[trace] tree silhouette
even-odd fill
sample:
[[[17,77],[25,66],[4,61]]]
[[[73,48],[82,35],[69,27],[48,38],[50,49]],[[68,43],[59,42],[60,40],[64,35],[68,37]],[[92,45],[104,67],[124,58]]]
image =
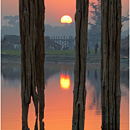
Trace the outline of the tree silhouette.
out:
[[[4,16],[4,18],[2,19],[6,20],[6,27],[8,24],[8,16]]]
[[[119,130],[120,128],[120,100],[121,96],[120,87],[120,51],[121,31],[121,0],[102,0],[101,3],[102,8],[101,12],[102,16],[102,22],[101,33],[102,37],[101,46],[101,90],[102,112],[102,130]]]
[[[76,26],[76,55],[75,68],[74,73],[75,71],[74,78],[74,91],[73,108],[73,117],[72,130],[84,130],[84,124],[85,112],[86,94],[85,79],[86,81],[86,66],[87,48],[87,44],[88,20],[88,12],[89,0],[77,0],[76,3],[76,12],[75,16]]]
[[[126,16],[122,16],[122,26],[123,28],[123,23],[129,20],[129,15],[128,12]]]
[[[92,22],[89,22],[89,26],[90,24],[91,28],[94,28],[96,26],[101,26],[101,0],[97,0],[97,4],[96,2],[91,2],[90,5],[92,7],[93,11],[90,11],[90,17],[91,15]],[[123,23],[129,20],[129,13],[127,13],[126,16],[122,16],[121,19],[122,17],[122,25],[123,27]]]
[[[31,96],[32,98],[34,103],[35,109],[36,121],[35,126],[35,130],[39,129],[38,128],[37,124],[38,116],[39,115],[40,130],[44,130],[44,122],[42,121],[44,117],[44,17],[45,11],[44,0],[33,1],[27,0],[19,0],[19,9],[20,23],[20,27],[21,47],[21,88],[22,108],[22,130],[29,130],[28,125],[28,113],[29,105],[31,101]],[[14,17],[15,21],[18,20],[18,17]]]
[[[94,26],[99,25],[100,27],[101,23],[101,0],[97,0],[97,5],[95,2],[91,2],[90,5],[92,7],[93,11],[90,11],[90,17],[91,15],[92,22],[90,22],[88,23],[92,26],[96,25]],[[93,22],[95,23],[92,23]]]
[[[7,25],[12,26],[13,26],[13,27],[17,25],[18,22],[19,24],[19,16],[17,15],[15,16],[4,16],[4,18],[2,19],[6,20],[6,26],[9,26]]]

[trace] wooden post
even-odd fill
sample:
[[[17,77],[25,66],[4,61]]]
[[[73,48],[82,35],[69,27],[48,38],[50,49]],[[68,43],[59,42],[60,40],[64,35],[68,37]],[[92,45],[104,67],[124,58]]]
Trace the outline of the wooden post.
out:
[[[39,114],[40,130],[44,130],[44,122],[42,122],[42,121],[44,117],[44,15],[45,13],[44,0],[19,0],[19,6],[20,26],[21,46],[21,88],[22,108],[22,130],[29,130],[28,125],[28,111],[29,105],[31,101],[31,96],[32,96],[35,108],[36,118],[36,125],[37,125],[38,112]],[[34,128],[37,129],[37,126]]]
[[[101,8],[102,22],[101,33],[102,37],[101,46],[101,85],[102,113],[102,130],[119,130],[120,128],[120,100],[121,96],[120,87],[120,50],[121,30],[121,0],[102,0],[101,3]]]
[[[85,83],[86,77],[86,66],[87,48],[87,41],[88,23],[88,14],[89,0],[77,0],[76,3],[76,12],[75,16],[76,26],[76,55],[75,68],[74,73],[75,71],[74,80],[74,89],[73,106],[73,115],[72,130],[84,130],[84,125],[85,111],[86,93]]]

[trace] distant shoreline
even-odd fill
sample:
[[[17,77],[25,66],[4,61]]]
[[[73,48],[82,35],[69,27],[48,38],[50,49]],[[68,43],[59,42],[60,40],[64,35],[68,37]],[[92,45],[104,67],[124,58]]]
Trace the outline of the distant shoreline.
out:
[[[67,55],[61,54],[46,54],[45,56],[45,60],[46,62],[57,63],[75,63],[75,55],[70,55],[72,54]],[[1,61],[14,61],[21,62],[21,55],[17,54],[18,55],[14,54],[1,54]],[[88,54],[87,57],[87,62],[90,63],[99,63],[101,62],[101,58],[100,54]],[[121,63],[128,63],[129,60],[127,56],[121,56]]]
[[[75,57],[73,56],[67,56],[63,55],[65,56],[59,55],[61,56],[57,55],[46,55],[45,58],[45,66],[48,65],[70,65],[74,66],[75,62]],[[1,54],[1,60],[2,66],[6,65],[7,66],[21,66],[21,56],[19,55],[2,54]],[[93,68],[94,66],[99,68],[101,65],[101,57],[98,55],[89,55],[87,58],[87,67],[90,67],[91,69],[91,65]],[[129,66],[129,59],[125,58],[127,59],[122,59],[121,57],[120,62],[121,60],[120,64],[121,62],[121,68],[128,68]]]

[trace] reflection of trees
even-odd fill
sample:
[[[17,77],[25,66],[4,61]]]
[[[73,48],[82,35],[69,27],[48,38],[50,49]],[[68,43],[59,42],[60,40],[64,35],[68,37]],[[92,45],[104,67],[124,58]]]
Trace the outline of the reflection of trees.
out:
[[[21,83],[21,78],[20,80],[21,74],[21,72],[20,67],[11,67],[7,66],[9,67],[2,66],[1,72],[2,86],[3,87],[12,87],[16,88],[20,87]]]
[[[61,65],[58,65],[54,66],[45,66],[45,81],[47,85],[47,82],[49,79],[50,78],[54,75],[58,73],[63,74],[68,74],[70,77],[72,82],[73,80],[73,67],[71,67],[67,65],[63,65],[59,66]]]
[[[20,66],[18,67],[4,67],[2,68],[2,72],[3,78],[9,80],[7,79],[13,80],[17,80],[15,79],[20,80],[21,76],[21,70]],[[45,80],[47,80],[56,73],[58,73],[60,70],[59,69],[51,68],[46,67],[45,70]]]
[[[89,69],[87,72],[87,78],[89,78]]]
[[[98,79],[97,74],[97,70],[95,70],[95,79],[97,80]]]
[[[87,70],[87,79],[90,83],[90,87],[92,86],[95,88],[92,90],[91,101],[92,101],[89,105],[89,109],[94,109],[96,106],[96,113],[99,114],[100,114],[101,110],[100,112],[101,108],[101,103],[100,105],[101,101],[100,102],[101,98],[100,100],[101,96],[100,98],[101,93],[101,89],[100,74],[100,69],[96,69],[98,68],[94,69],[91,69]],[[120,81],[122,85],[123,83],[125,87],[128,87],[129,80],[128,77],[128,69],[125,69],[120,71],[120,76],[121,80]],[[121,95],[124,96],[126,95]]]
[[[93,86],[94,87],[92,93],[91,97],[92,99],[91,98],[92,101],[89,106],[89,109],[94,109],[92,108],[96,107],[96,113],[99,114],[100,114],[101,107],[100,100],[101,87],[100,78],[100,69],[90,69],[92,70],[88,70],[87,73],[87,79],[90,83],[90,87]]]
[[[51,77],[60,71],[58,67],[58,70],[57,68],[45,67],[44,71],[45,73],[45,84],[47,84],[47,82],[49,79]]]
[[[21,70],[20,66],[18,67],[2,67],[2,75],[5,80],[13,80],[11,81],[15,80],[19,80],[20,82],[21,78]],[[46,83],[48,79],[52,76],[60,71],[59,69],[46,67],[45,70],[45,81]]]
[[[120,80],[121,84],[124,84],[127,88],[129,85],[129,80],[128,76],[129,74],[129,70],[127,69],[123,70],[121,70],[120,73]]]
[[[100,78],[100,69],[95,68],[97,69],[95,69],[88,69],[86,73],[88,74],[86,74],[87,76],[87,80],[89,80],[90,84],[90,85],[94,87],[94,92],[92,94],[92,99],[93,97],[91,104],[89,105],[89,109],[93,109],[95,106],[98,114],[100,109],[100,93],[101,89],[100,85],[101,87]],[[45,66],[45,83],[46,81],[46,84],[49,79],[50,78],[54,75],[58,73],[70,74],[69,75],[71,79],[71,82],[73,82],[74,76],[73,67],[65,67],[65,65],[63,66],[58,66],[60,67],[54,66],[55,67],[51,66]],[[11,67],[7,66],[8,67],[2,67],[2,75],[5,80],[10,80],[10,82],[14,82],[12,81],[17,80],[20,82],[21,74],[21,70],[20,66],[15,67]],[[124,84],[124,86],[128,87],[129,80],[128,79],[128,69],[124,69],[126,70],[121,70],[120,77],[121,75],[121,84]]]
[[[54,75],[58,73],[65,73],[69,74],[69,75],[71,79],[72,82],[73,80],[73,67],[68,67],[70,66],[64,67],[63,65],[58,67],[57,66],[47,65],[46,65],[44,70],[45,74],[45,82],[47,85],[47,82],[49,79],[50,78]],[[5,66],[7,67],[3,66],[2,65],[2,70],[1,70],[3,78],[6,80],[10,80],[8,81],[13,82],[14,80],[18,80],[20,83],[21,79],[21,70],[20,65],[18,66],[13,67]]]
[[[20,67],[16,68],[18,67],[9,67],[11,68],[7,67],[2,67],[2,70],[1,70],[3,78],[7,80],[20,80],[21,76],[21,71]]]

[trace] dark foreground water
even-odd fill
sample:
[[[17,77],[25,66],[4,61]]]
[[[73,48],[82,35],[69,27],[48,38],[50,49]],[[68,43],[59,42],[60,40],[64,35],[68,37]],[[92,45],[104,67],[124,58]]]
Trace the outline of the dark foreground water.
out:
[[[71,130],[72,126],[72,115],[73,97],[74,75],[73,71],[74,67],[73,65],[63,64],[46,64],[45,67],[45,76],[46,74],[45,83],[46,83],[45,88],[45,120],[44,118],[45,126],[45,130]],[[21,90],[20,69],[20,65],[17,65],[6,64],[2,65],[2,130],[21,130],[22,122],[21,113]],[[87,67],[86,76],[87,74],[86,83],[87,92],[86,101],[85,125],[85,130],[101,130],[101,94],[100,71],[100,65],[88,64]],[[121,89],[121,95],[120,124],[121,130],[128,130],[129,128],[128,124],[129,114],[129,99],[128,76],[128,68],[126,67],[121,67],[121,81],[120,85]],[[33,102],[31,102],[29,109],[29,116],[28,121],[30,130],[34,130],[35,120],[35,116]]]

